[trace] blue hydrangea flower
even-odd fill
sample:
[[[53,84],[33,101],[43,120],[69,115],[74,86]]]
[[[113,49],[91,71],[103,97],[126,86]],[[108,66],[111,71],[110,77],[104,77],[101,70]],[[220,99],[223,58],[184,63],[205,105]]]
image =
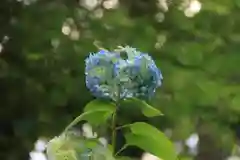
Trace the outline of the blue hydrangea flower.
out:
[[[101,98],[110,98],[112,93],[112,88],[113,84],[112,80],[114,79],[114,63],[116,63],[120,57],[120,55],[119,54],[111,53],[110,52],[101,50],[97,53],[94,54],[90,54],[88,58],[85,61],[85,66],[86,84],[87,88],[91,91],[94,96]]]
[[[100,52],[90,55],[86,60],[86,70],[85,68],[86,76],[86,84],[89,89],[93,94],[95,96],[101,98],[107,98],[111,99],[115,101],[119,99],[131,98],[132,97],[148,99],[154,95],[156,89],[161,85],[163,77],[160,71],[153,60],[148,54],[140,52],[133,48],[126,46],[128,47],[121,48],[121,50],[117,52],[100,51]],[[120,53],[124,52],[127,56],[127,59],[121,58]]]

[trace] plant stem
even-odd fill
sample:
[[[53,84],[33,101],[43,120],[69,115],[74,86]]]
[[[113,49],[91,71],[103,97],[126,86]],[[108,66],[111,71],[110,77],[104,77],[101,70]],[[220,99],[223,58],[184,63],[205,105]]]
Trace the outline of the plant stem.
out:
[[[127,148],[127,145],[124,145],[121,149],[116,152],[115,156],[116,156],[120,153]]]
[[[116,142],[116,120],[117,116],[116,118],[117,114],[117,112],[116,110],[113,114],[112,119],[112,142],[113,152],[113,156],[115,154]]]
[[[115,105],[116,103],[116,109],[112,116],[112,128],[111,126],[112,132],[112,143],[113,151],[113,155],[114,157],[116,150],[115,152],[116,146],[116,141],[117,131],[116,127],[117,123],[117,112],[120,106],[120,86],[117,86],[117,99]]]

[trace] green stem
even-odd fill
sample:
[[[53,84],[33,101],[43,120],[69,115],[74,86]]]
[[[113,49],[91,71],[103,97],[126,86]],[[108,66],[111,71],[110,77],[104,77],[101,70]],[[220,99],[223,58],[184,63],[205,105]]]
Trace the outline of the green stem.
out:
[[[120,153],[127,148],[127,145],[124,145],[121,149],[116,152],[115,156],[116,156]]]
[[[113,156],[115,154],[116,142],[116,120],[117,116],[116,118],[117,114],[117,112],[116,110],[113,114],[112,119],[112,142],[113,152]]]
[[[116,150],[115,152],[116,144],[116,138],[117,132],[115,131],[117,131],[116,127],[117,123],[117,112],[120,106],[120,86],[117,86],[117,99],[115,105],[116,103],[116,109],[112,116],[112,128],[111,126],[112,132],[112,143],[113,151],[113,155],[114,157]]]
[[[127,125],[123,125],[115,128],[117,130],[118,130],[131,126],[131,124],[125,124]]]

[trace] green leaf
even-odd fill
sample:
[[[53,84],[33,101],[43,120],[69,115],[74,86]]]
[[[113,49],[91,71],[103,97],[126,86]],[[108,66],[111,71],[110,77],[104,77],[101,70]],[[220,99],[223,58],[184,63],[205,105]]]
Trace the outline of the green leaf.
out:
[[[127,143],[126,145],[131,146],[133,145],[143,149],[146,151],[151,153],[160,158],[164,160],[175,160],[177,159],[177,155],[175,151],[175,149],[173,145],[167,137],[160,131],[156,128],[146,123],[142,122],[138,122],[131,124],[127,127],[129,127],[131,131],[131,133],[127,133],[125,136]]]
[[[112,111],[108,109],[96,109],[98,110],[89,111],[85,112],[76,118],[66,127],[65,131],[68,130],[79,122],[85,120],[92,125],[99,125],[105,123],[109,117],[113,114],[113,111]]]
[[[134,160],[132,158],[124,156],[125,157],[120,157],[116,159],[118,160]]]
[[[66,127],[65,132],[75,125],[79,122],[85,120],[92,125],[99,126],[97,125],[104,124],[107,120],[114,112],[116,108],[113,104],[113,103],[106,101],[98,100],[98,99],[90,102],[86,105],[84,109],[84,113],[83,113],[76,118]]]
[[[111,102],[97,99],[95,100],[93,100],[86,105],[84,109],[84,112],[89,111],[99,110],[100,109],[109,110],[109,112],[114,112],[116,109],[115,105],[112,103]]]
[[[157,109],[148,104],[144,101],[140,100],[136,98],[130,98],[124,101],[129,105],[131,105],[131,107],[133,106],[141,109],[141,112],[147,117],[151,117],[163,115],[160,110]]]

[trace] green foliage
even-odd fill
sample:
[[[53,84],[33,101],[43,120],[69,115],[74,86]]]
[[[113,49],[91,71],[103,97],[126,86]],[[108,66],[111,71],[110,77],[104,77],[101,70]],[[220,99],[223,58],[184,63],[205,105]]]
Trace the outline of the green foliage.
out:
[[[115,117],[117,113],[116,108],[111,102],[99,100],[98,99],[92,101],[85,106],[84,112],[69,124],[66,128],[63,134],[66,135],[70,129],[80,121],[85,120],[91,124],[96,125],[103,125],[108,126],[107,120],[112,114],[112,147],[115,148],[116,130],[121,129],[126,127],[130,128],[131,132],[125,134],[126,142],[122,149],[116,152],[116,155],[128,146],[132,146],[133,145],[143,149],[165,160],[176,160],[177,156],[172,144],[165,135],[156,128],[146,123],[142,122],[138,122],[120,127],[116,128],[116,121]],[[76,139],[69,139],[69,137],[56,138],[51,141],[54,141],[47,146],[50,150],[48,153],[49,156],[55,156],[57,160],[61,160],[62,157],[69,160],[77,160],[76,151],[80,151],[78,147],[74,148],[75,144],[80,142]],[[111,152],[105,147],[97,147],[97,151],[95,141],[90,141],[81,139],[85,149],[91,149],[91,152],[88,153],[92,159],[101,160],[114,160],[115,152]],[[125,101],[131,102],[140,108],[145,116],[150,117],[162,115],[160,111],[152,107],[145,102],[138,99],[132,98]],[[69,150],[58,151],[58,147],[69,145],[68,147],[73,148]],[[55,141],[57,141],[57,150],[52,147],[56,148]],[[82,157],[82,150],[81,148],[80,157]],[[121,106],[118,106],[119,108],[121,110]],[[117,100],[116,106],[118,102]]]
[[[131,109],[135,110],[140,109],[143,114],[147,117],[151,117],[163,115],[160,110],[157,109],[151,106],[144,101],[140,100],[136,98],[130,98],[126,100],[123,103],[123,105],[129,105],[127,106],[132,108]]]
[[[106,102],[98,100],[94,100],[90,102],[86,105],[85,109],[85,112],[79,116],[74,119],[69,125],[70,126],[67,126],[66,130],[70,129],[71,127],[75,125],[79,122],[85,120],[91,124],[94,125],[99,125],[103,123],[106,123],[109,117],[113,114],[116,109],[112,103],[108,102]]]
[[[84,109],[84,112],[90,111],[94,111],[100,109],[104,109],[109,110],[110,113],[113,113],[116,109],[116,108],[115,104],[108,101],[107,101],[96,99],[97,100],[93,100],[86,105]]]
[[[173,145],[168,139],[165,135],[156,128],[146,123],[142,122],[137,122],[132,124],[131,124],[127,127],[129,127],[131,131],[131,133],[127,133],[125,136],[126,140],[127,141],[126,146],[131,145],[137,146],[143,149],[148,152],[149,152],[158,157],[165,160],[175,160],[177,159],[177,155]]]

